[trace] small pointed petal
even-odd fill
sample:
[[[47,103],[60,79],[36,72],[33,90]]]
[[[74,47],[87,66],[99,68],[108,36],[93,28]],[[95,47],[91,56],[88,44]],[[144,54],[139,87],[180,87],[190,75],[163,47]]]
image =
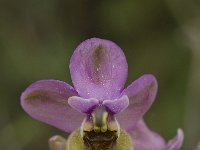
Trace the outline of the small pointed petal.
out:
[[[103,104],[106,108],[109,113],[113,114],[117,114],[123,111],[127,108],[129,104],[129,100],[127,96],[125,95],[124,95],[118,99],[110,100],[105,100],[104,99]]]
[[[98,100],[111,99],[116,98],[119,96],[122,89],[127,78],[127,74],[128,68],[125,56],[121,49],[114,43],[110,41],[102,39],[96,38],[92,38],[83,42],[77,47],[72,56],[70,62],[70,71],[73,84],[75,88],[81,97],[88,98],[97,98]]]
[[[180,150],[181,147],[183,142],[184,136],[183,131],[180,129],[178,129],[176,137],[175,137],[171,140],[168,142],[168,146],[167,150]]]
[[[94,98],[86,99],[76,96],[73,96],[69,98],[68,101],[69,105],[76,110],[83,113],[90,113],[95,109],[99,102],[98,100]]]
[[[69,85],[64,82],[56,80],[42,80],[36,82],[32,84],[22,93],[21,98],[21,104],[24,110],[32,117],[36,119],[56,127],[67,132],[70,132],[79,127],[84,117],[84,115],[78,112],[69,106],[68,101],[67,101],[69,97],[77,95],[77,92]]]
[[[52,137],[49,139],[49,146],[50,150],[67,150],[67,140],[64,138],[58,135],[56,135]]]
[[[134,129],[128,132],[131,137],[132,137],[134,148],[134,150],[166,150],[166,145],[164,139],[158,134],[150,130],[145,124],[143,120],[140,120],[136,125]]]
[[[138,121],[139,120],[143,117],[144,113],[149,109],[153,102],[155,98],[157,91],[157,82],[154,76],[152,75],[144,75],[135,81],[123,91],[121,95],[127,95],[129,99],[129,106],[121,113],[116,116],[118,120],[121,127],[127,130],[129,130],[133,128]]]

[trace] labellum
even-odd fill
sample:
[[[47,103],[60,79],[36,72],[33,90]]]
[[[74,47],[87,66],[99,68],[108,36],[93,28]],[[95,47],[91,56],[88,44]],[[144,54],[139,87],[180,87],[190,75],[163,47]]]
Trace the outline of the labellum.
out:
[[[112,140],[115,134],[112,134],[115,132],[109,131],[108,131],[104,133],[97,133],[93,131],[89,132],[87,132],[85,136],[82,138],[80,133],[80,129],[76,129],[68,138],[67,143],[67,149],[65,150],[134,150],[131,138],[123,129],[120,129],[120,136],[117,138],[113,140]]]
[[[100,106],[98,106],[84,121],[82,124],[81,129],[79,129],[74,132],[69,136],[68,143],[68,149],[71,150],[83,149],[84,150],[133,150],[132,142],[130,137],[124,130],[120,129],[119,125],[117,121],[114,116],[110,115],[105,109],[104,107]]]
[[[96,133],[95,131],[90,131],[92,132],[85,132],[85,134],[83,138],[84,142],[84,149],[87,150],[114,150],[117,148],[115,148],[117,137],[116,132],[114,131],[109,131]]]

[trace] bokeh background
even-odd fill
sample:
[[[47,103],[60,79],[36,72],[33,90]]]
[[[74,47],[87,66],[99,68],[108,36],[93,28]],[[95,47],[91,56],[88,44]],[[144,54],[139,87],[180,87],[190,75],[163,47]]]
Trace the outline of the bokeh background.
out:
[[[200,1],[196,0],[128,0],[121,1],[111,0],[103,0],[99,1],[87,0],[0,0],[0,150],[48,150],[47,142],[49,137],[58,134],[67,137],[67,134],[31,118],[21,109],[19,97],[22,91],[32,82],[42,79],[56,79],[63,80],[71,84],[68,64],[74,49],[79,43],[88,38],[97,37],[109,39],[115,42],[124,50],[129,66],[129,76],[127,81],[127,85],[143,74],[148,73],[152,73],[157,77],[159,84],[159,89],[157,98],[150,110],[144,117],[150,127],[161,134],[167,140],[176,135],[177,128],[181,128],[185,131],[184,150],[194,150],[197,146],[200,139],[200,29]]]

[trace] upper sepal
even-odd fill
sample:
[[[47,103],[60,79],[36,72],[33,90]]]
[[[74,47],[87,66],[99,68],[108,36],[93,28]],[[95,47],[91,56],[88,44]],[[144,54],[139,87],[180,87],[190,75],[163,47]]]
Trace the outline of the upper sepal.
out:
[[[127,78],[127,74],[128,68],[125,56],[120,47],[119,47],[114,43],[108,40],[101,39],[97,38],[92,38],[83,42],[77,47],[72,56],[70,62],[70,71],[73,84],[75,88],[81,97],[88,98],[96,98],[99,100],[109,99],[116,98],[119,96],[122,89]]]

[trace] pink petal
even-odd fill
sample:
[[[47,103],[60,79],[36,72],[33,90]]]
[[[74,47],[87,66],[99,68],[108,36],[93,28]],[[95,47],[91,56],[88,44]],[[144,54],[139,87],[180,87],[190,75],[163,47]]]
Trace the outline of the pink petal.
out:
[[[144,75],[135,81],[123,91],[121,95],[127,95],[129,99],[129,106],[123,112],[118,115],[117,114],[117,118],[121,127],[127,130],[132,129],[135,125],[143,116],[145,112],[149,109],[153,102],[155,98],[157,91],[157,82],[154,76],[150,75]]]
[[[94,98],[86,99],[80,97],[74,96],[73,96],[69,98],[68,101],[69,105],[76,110],[83,113],[89,113],[93,111],[99,103],[99,101],[98,100]]]
[[[123,96],[117,99],[111,100],[105,100],[104,99],[103,104],[106,108],[109,113],[113,114],[117,114],[123,111],[127,108],[129,104],[129,100],[127,96],[125,95],[123,95]]]
[[[36,82],[32,84],[22,93],[21,98],[21,104],[24,110],[32,117],[36,119],[56,127],[67,132],[70,132],[79,127],[84,117],[84,115],[78,112],[69,106],[67,99],[72,96],[77,95],[77,92],[69,85],[64,82],[56,80],[42,80]]]
[[[125,56],[121,49],[114,43],[110,41],[102,39],[95,38],[91,38],[83,42],[78,46],[74,52],[73,56],[71,57],[70,66],[71,77],[75,88],[81,97],[88,98],[96,98],[99,100],[110,99],[117,98],[120,94],[121,90],[122,90],[127,77],[127,72],[128,68]]]

